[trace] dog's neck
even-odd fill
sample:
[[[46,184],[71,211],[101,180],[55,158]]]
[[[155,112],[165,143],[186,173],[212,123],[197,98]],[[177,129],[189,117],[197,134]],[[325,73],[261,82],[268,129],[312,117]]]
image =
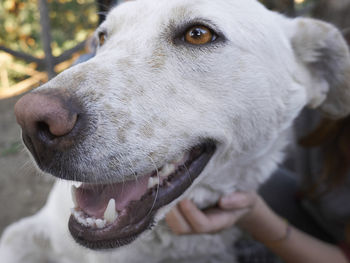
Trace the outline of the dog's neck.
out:
[[[211,162],[201,176],[200,181],[193,188],[189,190],[185,196],[193,200],[199,207],[203,208],[214,205],[221,196],[236,191],[256,191],[260,185],[269,178],[283,160],[285,156],[285,149],[292,135],[292,127],[282,131],[276,140],[263,151],[254,157],[246,158],[245,163],[241,160],[229,159],[223,162]]]

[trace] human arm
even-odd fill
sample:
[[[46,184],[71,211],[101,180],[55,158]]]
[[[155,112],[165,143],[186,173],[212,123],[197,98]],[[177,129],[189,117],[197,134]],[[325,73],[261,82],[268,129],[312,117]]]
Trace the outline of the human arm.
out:
[[[259,196],[254,193],[236,193],[220,200],[218,204],[219,208],[213,208],[203,212],[196,207],[192,202],[186,200],[180,203],[176,210],[171,211],[166,219],[170,227],[178,234],[205,233],[213,233],[229,227],[236,223],[250,234],[257,240],[263,243],[272,251],[287,263],[304,263],[316,262],[321,263],[325,262],[344,263],[348,262],[340,249],[335,246],[325,243],[306,234],[293,227],[290,228],[290,233],[286,237],[287,226],[285,221],[273,212]]]

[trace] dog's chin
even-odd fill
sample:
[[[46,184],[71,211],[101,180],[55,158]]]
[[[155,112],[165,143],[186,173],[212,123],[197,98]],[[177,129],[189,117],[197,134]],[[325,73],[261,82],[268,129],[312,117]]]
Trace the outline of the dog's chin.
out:
[[[115,183],[103,184],[83,184],[78,188],[72,187],[73,200],[76,206],[72,210],[68,225],[71,234],[76,242],[88,248],[97,250],[115,248],[128,244],[135,240],[140,234],[149,229],[154,225],[154,218],[158,210],[179,197],[186,191],[207,165],[214,153],[216,148],[215,144],[211,141],[207,141],[194,147],[189,151],[183,154],[182,159],[168,163],[152,173],[139,176],[134,180]]]

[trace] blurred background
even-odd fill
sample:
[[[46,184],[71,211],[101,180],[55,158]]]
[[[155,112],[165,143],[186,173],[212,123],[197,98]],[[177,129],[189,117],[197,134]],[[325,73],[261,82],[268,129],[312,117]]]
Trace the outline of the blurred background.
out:
[[[20,137],[20,129],[16,124],[13,109],[14,104],[22,94],[44,83],[71,65],[84,54],[91,53],[92,44],[90,40],[95,28],[101,23],[109,9],[122,1],[112,0],[1,0],[0,8],[0,136],[0,235],[7,225],[25,216],[32,215],[43,205],[54,180],[47,176],[39,175],[22,145]],[[350,0],[260,0],[270,9],[278,11],[290,17],[299,16],[311,16],[328,21],[336,25],[345,32],[350,25]]]

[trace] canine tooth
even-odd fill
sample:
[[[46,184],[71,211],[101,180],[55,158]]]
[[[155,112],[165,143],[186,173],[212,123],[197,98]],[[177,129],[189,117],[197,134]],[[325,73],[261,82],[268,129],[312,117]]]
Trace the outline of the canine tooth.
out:
[[[77,188],[79,188],[82,184],[82,182],[73,182],[73,185]]]
[[[150,177],[148,181],[148,189],[154,187],[154,186],[159,184],[160,182],[158,177]]]
[[[113,198],[109,200],[107,207],[104,213],[104,218],[107,222],[111,223],[115,221],[118,216],[118,214],[115,207],[115,201]]]
[[[76,188],[73,184],[71,188],[72,200],[75,208],[76,207],[77,207],[76,192]]]

